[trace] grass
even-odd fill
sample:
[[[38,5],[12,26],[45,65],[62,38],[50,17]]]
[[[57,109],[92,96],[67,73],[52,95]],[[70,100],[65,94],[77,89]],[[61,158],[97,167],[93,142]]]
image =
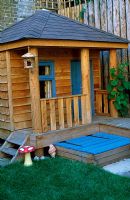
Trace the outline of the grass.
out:
[[[24,167],[22,163],[16,163],[8,166],[4,168],[0,168],[0,200],[62,200],[130,200],[130,179],[128,178],[122,177],[108,173],[98,167],[91,165],[87,165],[83,163],[78,162],[60,158],[54,159],[49,159],[37,162],[34,163],[32,167]]]

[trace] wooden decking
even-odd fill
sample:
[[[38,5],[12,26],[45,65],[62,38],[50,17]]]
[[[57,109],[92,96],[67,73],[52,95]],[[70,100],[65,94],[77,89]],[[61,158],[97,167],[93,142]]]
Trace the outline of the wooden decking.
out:
[[[109,117],[99,116],[95,116],[93,119],[92,124],[84,125],[65,129],[61,130],[45,132],[41,134],[32,134],[32,130],[30,129],[24,129],[13,133],[7,138],[5,142],[2,146],[0,150],[1,150],[1,155],[7,157],[9,156],[11,160],[17,156],[17,151],[20,145],[26,144],[35,146],[37,150],[38,149],[39,149],[49,146],[49,144],[55,144],[56,142],[65,141],[65,140],[78,137],[91,135],[97,132],[101,132],[103,131],[105,132],[127,137],[130,138],[130,118],[117,118],[117,119]],[[125,146],[127,147],[123,147],[110,151],[109,152],[109,160],[113,159],[115,155],[116,159],[117,158],[115,154],[118,154],[119,158],[130,156],[129,153],[130,146]],[[73,151],[73,154],[68,152],[70,150],[65,150],[67,151],[60,153],[68,155],[68,158],[74,157],[78,159],[83,161],[87,159],[87,162],[91,162],[93,156],[87,153],[81,154],[79,151],[78,153]],[[13,155],[10,155],[12,151]],[[103,159],[107,159],[104,156]],[[7,151],[11,149],[11,151]],[[98,159],[98,155],[97,158],[95,159]],[[13,147],[13,152],[12,150]],[[14,152],[15,149],[15,154]]]
[[[96,124],[102,124],[116,127],[121,128],[127,129],[130,130],[130,118],[116,118],[101,116],[96,116],[94,117],[93,118],[93,122],[91,123]]]
[[[130,118],[121,118],[117,119],[108,117],[101,117],[97,116],[93,118],[93,120],[92,124],[85,125],[69,128],[61,129],[63,130],[49,131],[44,133],[38,134],[32,134],[30,137],[30,144],[35,146],[37,149],[42,148],[49,145],[49,144],[54,143],[59,141],[63,141],[70,138],[78,137],[82,135],[89,135],[94,133],[97,131],[106,131],[106,129],[109,133],[113,133],[113,132],[118,135],[123,135],[127,137],[130,137]]]

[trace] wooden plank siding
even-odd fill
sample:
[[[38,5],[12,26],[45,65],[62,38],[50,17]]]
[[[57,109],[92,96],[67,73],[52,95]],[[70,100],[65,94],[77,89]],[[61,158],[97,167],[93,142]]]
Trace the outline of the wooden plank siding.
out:
[[[10,119],[10,115],[9,102],[8,85],[7,67],[6,53],[7,52],[1,52],[0,55],[0,138],[5,139],[7,138],[10,133],[11,129],[12,129]]]
[[[15,130],[16,130],[33,127],[32,126],[31,115],[31,101],[30,96],[29,77],[29,70],[25,69],[24,68],[23,59],[20,57],[26,52],[21,50],[20,50],[18,51],[11,51],[11,71],[12,89],[12,98],[13,116],[14,126]]]
[[[11,131],[16,130],[28,128],[32,127],[31,99],[30,96],[29,74],[29,70],[24,68],[23,59],[20,57],[28,50],[11,50],[9,53],[10,58],[9,62],[11,67],[8,70],[8,80],[7,77],[7,70],[6,53],[0,53],[0,123],[0,127],[1,134]],[[39,48],[38,51],[38,57],[39,61],[53,61],[55,68],[56,92],[56,97],[66,97],[72,95],[71,88],[71,60],[81,60],[80,55],[80,49],[60,48]],[[42,123],[45,127],[49,126],[51,121],[56,122],[51,126],[54,131],[56,124],[59,117],[59,122],[60,129],[65,127],[64,121],[68,124],[68,128],[72,126],[72,120],[70,116],[70,111],[69,111],[71,104],[70,100],[66,100],[66,102],[59,100],[54,107],[53,103],[49,108],[49,104],[43,105],[41,108],[41,113],[45,112],[48,113],[51,111],[53,113],[55,109],[58,114],[54,120],[53,114],[51,120],[49,114],[42,116]],[[90,58],[93,64],[94,82],[94,88],[99,90],[100,86],[100,69],[99,50],[90,50]],[[75,124],[79,124],[79,118],[77,118],[77,101],[76,97],[74,101],[75,117]],[[83,125],[86,121],[85,113],[83,113]],[[10,94],[10,103],[9,101],[9,92]],[[46,127],[43,131],[47,131]],[[11,108],[9,110],[9,103]],[[46,123],[48,119],[48,124]],[[84,101],[84,98],[81,99]],[[66,110],[64,111],[65,106]]]
[[[54,62],[55,70],[56,89],[56,96],[60,97],[61,96],[67,96],[71,95],[71,68],[70,68],[72,59],[73,60],[81,60],[80,55],[80,50],[68,49],[62,49],[64,48],[59,49],[55,48],[51,49],[48,48],[44,49],[39,49],[39,61],[48,61],[50,60]],[[100,51],[98,50],[90,50],[90,60],[92,60],[93,69],[94,87],[95,89],[99,89],[101,85],[100,66]]]

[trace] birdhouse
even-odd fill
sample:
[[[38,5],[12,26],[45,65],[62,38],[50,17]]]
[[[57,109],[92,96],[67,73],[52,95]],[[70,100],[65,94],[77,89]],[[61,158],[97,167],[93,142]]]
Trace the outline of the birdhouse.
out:
[[[24,58],[24,68],[30,69],[28,68],[34,68],[35,60],[35,56],[31,53],[27,53],[23,55],[22,56],[23,60]]]

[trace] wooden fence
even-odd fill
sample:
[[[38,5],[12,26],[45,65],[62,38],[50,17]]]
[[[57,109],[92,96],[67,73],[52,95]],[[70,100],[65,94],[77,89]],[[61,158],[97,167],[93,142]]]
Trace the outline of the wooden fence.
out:
[[[84,2],[77,5],[76,4],[76,0],[62,0],[58,2],[59,7],[58,8],[58,13],[73,19],[76,20],[82,21],[81,16],[82,13],[84,15],[83,20],[84,23],[100,29],[114,34],[130,40],[130,0],[90,0],[89,4],[86,0],[79,2]],[[117,53],[118,63],[122,62],[126,62],[128,60],[130,64],[130,44],[129,46],[129,50],[118,50]],[[108,65],[106,64],[107,60],[104,55],[103,58],[103,65]],[[107,52],[104,52],[106,56]],[[130,70],[130,65],[129,67],[129,72]],[[82,12],[83,10],[84,14]]]

